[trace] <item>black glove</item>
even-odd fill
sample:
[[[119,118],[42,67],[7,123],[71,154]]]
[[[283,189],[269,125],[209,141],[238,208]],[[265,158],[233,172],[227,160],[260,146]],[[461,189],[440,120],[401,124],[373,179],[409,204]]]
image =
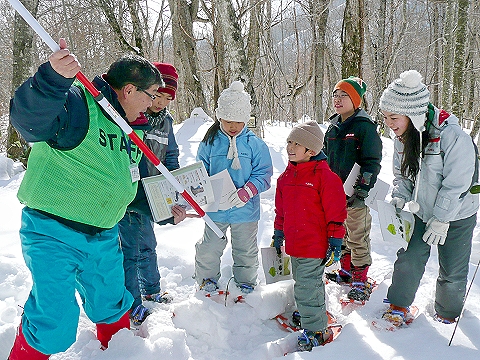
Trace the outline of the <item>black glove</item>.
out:
[[[284,242],[284,234],[282,230],[278,230],[276,229],[274,230],[274,234],[272,237],[272,241],[270,246],[275,247],[278,255],[282,254],[281,253],[281,247],[283,246]]]
[[[353,195],[347,200],[347,207],[352,208],[361,208],[365,207],[365,199],[368,195],[368,191],[362,188],[358,187],[356,187],[356,188]]]

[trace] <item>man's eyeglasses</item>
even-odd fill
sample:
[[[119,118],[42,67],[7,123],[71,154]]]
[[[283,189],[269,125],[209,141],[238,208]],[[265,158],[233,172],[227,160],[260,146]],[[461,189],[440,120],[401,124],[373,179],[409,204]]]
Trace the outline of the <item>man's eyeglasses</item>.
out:
[[[332,94],[332,98],[335,99],[340,99],[342,100],[350,96],[347,94]]]
[[[140,91],[144,93],[151,98],[152,102],[153,101],[158,97],[155,95],[151,94],[145,90],[137,87],[137,91]]]

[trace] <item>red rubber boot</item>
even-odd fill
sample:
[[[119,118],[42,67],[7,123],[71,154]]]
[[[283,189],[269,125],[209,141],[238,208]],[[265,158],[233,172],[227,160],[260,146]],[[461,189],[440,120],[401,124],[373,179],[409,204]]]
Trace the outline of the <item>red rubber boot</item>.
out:
[[[40,352],[31,347],[27,342],[23,334],[21,323],[18,329],[15,340],[12,349],[8,358],[8,360],[42,360],[49,359],[51,355],[47,355]]]
[[[126,312],[118,321],[111,324],[101,323],[96,324],[97,330],[97,338],[101,343],[103,349],[108,348],[108,343],[114,334],[118,332],[120,329],[125,328],[129,329],[130,325],[129,312]]]
[[[344,253],[341,257],[340,262],[341,266],[341,270],[342,269],[349,273],[351,272],[351,253]]]

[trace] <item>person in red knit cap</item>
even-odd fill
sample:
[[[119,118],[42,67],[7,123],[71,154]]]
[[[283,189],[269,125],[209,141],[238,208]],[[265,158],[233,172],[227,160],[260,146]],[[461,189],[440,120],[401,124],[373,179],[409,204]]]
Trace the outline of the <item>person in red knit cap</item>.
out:
[[[172,299],[171,295],[161,291],[156,249],[157,243],[154,231],[154,224],[143,187],[140,183],[134,200],[128,207],[125,215],[119,223],[119,232],[124,258],[125,286],[134,297],[134,301],[130,309],[130,319],[134,326],[138,326],[142,324],[150,313],[150,309],[144,305],[142,300],[160,303],[169,303]],[[170,64],[154,62],[153,65],[160,71],[165,85],[159,88],[152,95],[152,104],[143,115],[136,120],[140,122],[146,121],[151,128],[145,132],[145,142],[161,161],[170,171],[179,168],[178,158],[179,152],[173,131],[173,119],[167,108],[170,102],[175,99],[178,75],[174,66]],[[172,218],[159,222],[160,225],[169,224],[177,224],[187,217],[194,217],[193,213],[186,215],[185,209],[176,204],[172,209]],[[143,156],[139,164],[140,178],[161,174],[159,170]]]

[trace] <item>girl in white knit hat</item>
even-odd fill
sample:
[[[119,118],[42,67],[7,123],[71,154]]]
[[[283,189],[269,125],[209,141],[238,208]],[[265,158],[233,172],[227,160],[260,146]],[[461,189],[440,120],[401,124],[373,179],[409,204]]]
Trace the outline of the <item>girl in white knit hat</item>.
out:
[[[230,228],[233,262],[233,275],[236,285],[245,293],[252,292],[257,280],[258,258],[257,233],[260,214],[260,193],[270,188],[270,182],[273,171],[272,162],[268,148],[265,142],[248,129],[246,125],[250,118],[251,107],[249,94],[245,92],[243,84],[239,81],[235,81],[221,93],[216,110],[216,121],[208,130],[198,149],[197,159],[203,161],[210,177],[226,169],[237,189],[230,197],[231,208],[208,213],[210,217],[223,232]],[[195,278],[201,289],[208,292],[212,292],[218,290],[218,281],[220,277],[220,269],[221,257],[227,244],[226,237],[220,238],[206,225],[204,234],[201,240],[196,244],[195,267]]]
[[[461,128],[456,117],[432,105],[429,101],[429,92],[422,80],[422,76],[415,69],[404,72],[385,89],[380,100],[380,108],[386,124],[395,134],[393,165],[394,179],[391,203],[401,210],[409,201],[409,209],[414,213],[415,219],[414,231],[406,250],[402,248],[398,251],[391,283],[387,296],[391,306],[382,316],[396,325],[401,325],[409,315],[409,307],[412,303],[425,269],[432,246],[437,246],[440,270],[437,281],[434,308],[435,312],[434,319],[444,323],[452,323],[461,313],[466,286],[472,242],[473,230],[476,224],[476,216],[479,206],[478,195],[474,195],[469,192],[472,184],[478,180],[478,170],[475,146],[471,139]]]

